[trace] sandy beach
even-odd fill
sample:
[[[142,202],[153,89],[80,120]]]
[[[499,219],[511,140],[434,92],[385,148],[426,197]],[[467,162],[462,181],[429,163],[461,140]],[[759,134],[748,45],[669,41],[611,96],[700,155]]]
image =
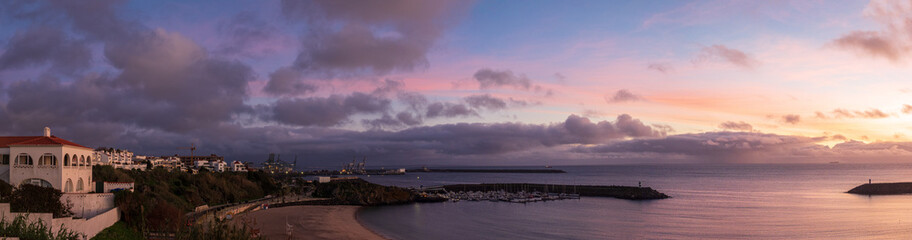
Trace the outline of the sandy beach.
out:
[[[357,220],[355,214],[360,207],[356,206],[293,206],[289,207],[275,208],[244,214],[235,220],[248,219],[255,223],[255,228],[260,230],[261,235],[268,239],[370,239],[383,240],[384,238],[361,225]],[[291,228],[291,238],[287,234],[286,218]]]

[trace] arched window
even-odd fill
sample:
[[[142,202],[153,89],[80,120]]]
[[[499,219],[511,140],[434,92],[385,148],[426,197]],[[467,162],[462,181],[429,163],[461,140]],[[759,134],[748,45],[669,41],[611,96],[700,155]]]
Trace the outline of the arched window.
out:
[[[71,179],[67,179],[64,190],[64,192],[73,192],[73,183]]]
[[[66,154],[64,158],[64,160],[63,165],[66,166],[70,166],[70,155],[68,154]]]
[[[50,182],[47,181],[43,179],[37,178],[31,178],[29,179],[23,180],[21,184],[30,184],[38,186],[47,187],[53,187]]]
[[[88,156],[86,159],[86,165],[88,166],[92,166],[92,161],[91,156]]]
[[[82,178],[79,178],[76,186],[76,191],[78,192],[83,191],[84,187],[84,183]]]
[[[33,160],[31,156],[26,153],[21,153],[18,157],[16,163],[18,165],[33,165]]]
[[[85,166],[85,158],[84,156],[80,156],[79,166]]]
[[[38,165],[56,165],[57,161],[56,160],[56,156],[50,153],[44,153],[40,158],[38,162]]]

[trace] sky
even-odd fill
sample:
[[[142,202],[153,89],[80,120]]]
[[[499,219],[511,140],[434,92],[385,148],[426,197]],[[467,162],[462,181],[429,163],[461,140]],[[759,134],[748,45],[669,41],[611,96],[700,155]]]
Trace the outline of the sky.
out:
[[[895,162],[912,162],[912,1],[398,1],[236,1],[12,0],[0,5],[0,135],[39,135],[46,125],[54,135],[91,147],[116,147],[144,155],[189,154],[178,147],[197,146],[196,154],[220,154],[231,160],[262,162],[269,153],[282,154],[284,161],[297,157],[302,167],[334,167],[352,159],[366,157],[372,166],[467,165],[577,165],[600,164]]]

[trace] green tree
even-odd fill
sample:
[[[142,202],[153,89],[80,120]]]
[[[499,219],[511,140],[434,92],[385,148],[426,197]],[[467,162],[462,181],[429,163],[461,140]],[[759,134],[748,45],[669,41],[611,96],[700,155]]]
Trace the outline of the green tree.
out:
[[[10,206],[12,212],[52,213],[55,217],[61,217],[72,216],[71,206],[60,201],[63,192],[50,187],[45,187],[29,184],[23,184],[13,190],[10,196]]]

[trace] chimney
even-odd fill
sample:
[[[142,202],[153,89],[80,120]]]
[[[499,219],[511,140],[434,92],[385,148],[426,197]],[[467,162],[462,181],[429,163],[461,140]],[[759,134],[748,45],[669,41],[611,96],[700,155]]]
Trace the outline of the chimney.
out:
[[[49,127],[45,127],[44,130],[44,136],[46,137],[50,137],[51,135],[50,129]]]

